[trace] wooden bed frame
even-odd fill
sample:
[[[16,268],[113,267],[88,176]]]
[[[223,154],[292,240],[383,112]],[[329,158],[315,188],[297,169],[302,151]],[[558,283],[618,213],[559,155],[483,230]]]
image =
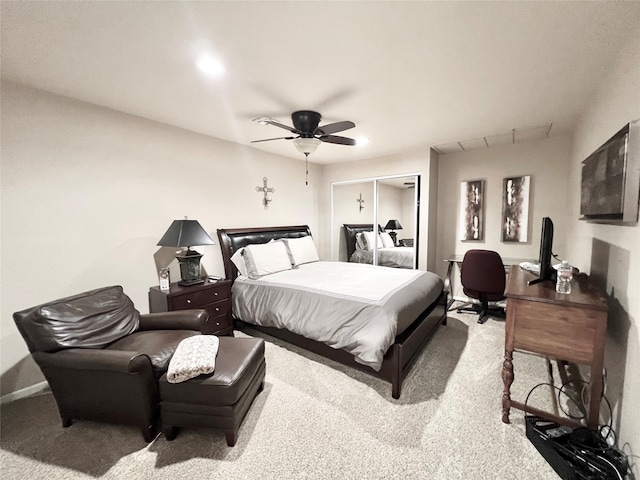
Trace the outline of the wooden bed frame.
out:
[[[356,238],[357,234],[366,231],[373,231],[373,224],[343,224],[346,243],[347,251],[347,261],[350,261],[351,257],[356,249]],[[383,232],[382,228],[378,224],[378,232]]]
[[[370,367],[356,362],[353,355],[343,350],[335,349],[323,343],[308,339],[284,329],[247,324],[240,319],[236,319],[236,327],[242,330],[251,329],[262,332],[324,357],[368,373],[390,382],[392,386],[392,397],[396,399],[400,397],[402,383],[420,354],[439,326],[446,324],[447,304],[447,292],[443,291],[437,300],[426,308],[418,317],[402,334],[398,335],[384,357],[381,369],[377,372]],[[227,279],[236,279],[237,270],[230,257],[239,249],[250,244],[266,243],[273,239],[286,238],[298,238],[312,234],[307,225],[294,226],[218,229],[217,234],[220,242]]]
[[[343,224],[343,229],[346,243],[347,255],[347,261],[351,262],[352,255],[353,255],[357,248],[357,235],[362,232],[369,231],[369,232],[373,231],[373,224]],[[417,246],[413,251],[412,266],[410,267],[403,265],[398,265],[387,263],[383,266],[401,268],[417,268]],[[378,227],[378,232],[380,233],[384,231],[379,224]]]

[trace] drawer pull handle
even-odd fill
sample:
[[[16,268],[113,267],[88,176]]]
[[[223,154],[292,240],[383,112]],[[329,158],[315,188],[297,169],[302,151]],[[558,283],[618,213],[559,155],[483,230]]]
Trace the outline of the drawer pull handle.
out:
[[[214,296],[218,296],[218,292],[214,292]]]
[[[221,311],[220,310],[219,307],[216,307],[215,310],[217,312]]]
[[[187,304],[191,304],[191,300],[189,299],[187,299],[186,302]]]
[[[216,322],[216,326],[220,326],[220,323],[218,322]]]

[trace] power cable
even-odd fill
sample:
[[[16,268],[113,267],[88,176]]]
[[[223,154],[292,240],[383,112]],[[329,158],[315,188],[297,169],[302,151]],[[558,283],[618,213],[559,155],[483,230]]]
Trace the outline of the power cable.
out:
[[[624,480],[622,473],[627,474],[629,466],[627,455],[616,447],[617,441],[617,435],[612,426],[612,407],[604,392],[601,396],[609,408],[609,423],[600,425],[596,430],[584,427],[572,430],[563,447],[574,454],[576,459],[581,459],[584,463],[589,457],[602,460],[614,471],[618,479]],[[563,413],[573,420],[583,420],[586,416],[577,417],[570,414],[562,405],[560,398],[562,394],[566,395],[576,406],[579,410],[586,411],[583,391],[591,383],[580,379],[574,379],[564,382],[559,388],[548,382],[541,382],[531,388],[526,397],[524,404],[525,424],[527,424],[526,416],[529,399],[535,390],[542,386],[548,386],[557,391],[558,404]],[[567,386],[576,383],[583,383],[583,390],[581,395],[582,405],[566,392]],[[620,460],[620,465],[627,470],[621,473],[617,465],[603,455],[616,455]],[[601,463],[600,468],[605,468]],[[593,464],[589,468],[595,468]]]

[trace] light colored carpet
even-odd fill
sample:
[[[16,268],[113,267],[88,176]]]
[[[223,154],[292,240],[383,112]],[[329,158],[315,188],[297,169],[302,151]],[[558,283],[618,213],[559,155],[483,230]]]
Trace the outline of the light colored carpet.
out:
[[[147,445],[136,428],[79,421],[63,430],[52,395],[48,392],[2,406],[0,438],[0,473],[3,479],[74,479],[78,478],[131,479],[434,479],[555,479],[559,478],[525,436],[523,412],[512,410],[510,426],[501,422],[502,366],[504,343],[504,321],[492,319],[480,326],[473,316],[450,312],[448,325],[439,329],[404,383],[401,399],[393,400],[387,383],[267,337],[266,351],[267,371],[264,391],[257,397],[240,430],[236,447],[228,448],[222,432],[208,429],[182,429],[174,441],[169,442],[161,435]],[[513,399],[523,399],[532,386],[546,379],[546,363],[542,358],[517,354],[514,363],[516,378],[512,389]]]

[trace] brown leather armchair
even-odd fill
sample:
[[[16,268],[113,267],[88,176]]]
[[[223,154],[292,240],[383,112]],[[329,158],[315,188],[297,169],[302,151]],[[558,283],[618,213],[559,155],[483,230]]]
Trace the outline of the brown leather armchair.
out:
[[[159,415],[158,380],[167,369],[172,355],[180,342],[187,337],[201,334],[208,319],[206,310],[188,310],[149,314],[140,314],[119,285],[89,291],[13,313],[13,318],[29,349],[48,382],[57,403],[63,427],[71,426],[72,419],[97,421],[138,426],[147,442],[155,437]]]

